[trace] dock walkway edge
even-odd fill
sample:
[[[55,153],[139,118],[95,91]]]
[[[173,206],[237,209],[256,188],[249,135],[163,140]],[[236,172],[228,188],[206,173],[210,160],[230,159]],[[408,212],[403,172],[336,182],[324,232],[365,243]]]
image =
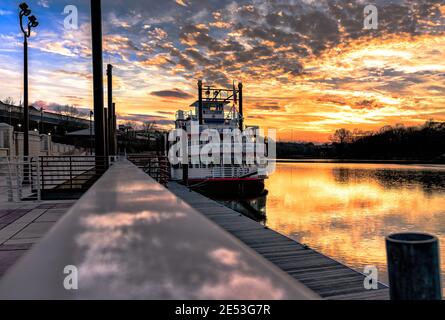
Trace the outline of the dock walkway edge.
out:
[[[177,182],[171,182],[167,185],[169,190],[199,212],[248,246],[291,276],[325,299],[336,300],[389,300],[389,288],[384,284],[379,282],[377,290],[369,290],[364,288],[365,275],[345,265],[278,232],[270,229],[255,221],[219,203],[196,192]]]

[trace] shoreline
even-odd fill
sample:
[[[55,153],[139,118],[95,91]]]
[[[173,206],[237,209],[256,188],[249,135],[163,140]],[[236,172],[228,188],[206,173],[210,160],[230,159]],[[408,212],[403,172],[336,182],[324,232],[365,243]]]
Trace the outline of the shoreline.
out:
[[[430,165],[445,165],[445,160],[412,160],[394,159],[388,160],[356,159],[326,159],[320,158],[322,159],[311,158],[305,159],[302,158],[298,159],[274,159],[278,163],[358,163],[381,164],[404,164],[408,165],[412,164],[421,165],[419,164]]]

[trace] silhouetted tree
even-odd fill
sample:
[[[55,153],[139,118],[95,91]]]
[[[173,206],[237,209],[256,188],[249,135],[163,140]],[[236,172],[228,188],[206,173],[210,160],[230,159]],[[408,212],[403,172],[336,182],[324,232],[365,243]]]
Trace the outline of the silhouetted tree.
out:
[[[370,132],[357,136],[355,130],[351,137],[348,130],[342,129],[337,130],[333,136],[333,146],[335,146],[332,156],[337,157],[359,158],[366,159],[427,159],[431,160],[441,158],[445,153],[445,123],[437,122],[430,120],[423,125],[419,126],[407,127],[402,124],[397,124],[393,127],[388,125],[375,132]]]
[[[353,136],[352,132],[346,129],[342,128],[335,131],[334,135],[330,138],[333,143],[337,143],[341,144],[350,143],[353,141]]]

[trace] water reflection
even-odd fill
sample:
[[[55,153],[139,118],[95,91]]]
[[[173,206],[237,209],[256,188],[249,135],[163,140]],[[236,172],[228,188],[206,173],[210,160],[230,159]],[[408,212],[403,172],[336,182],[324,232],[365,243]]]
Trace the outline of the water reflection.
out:
[[[296,239],[360,271],[367,265],[374,265],[378,267],[381,281],[387,282],[385,247],[384,237],[395,232],[418,231],[432,233],[439,237],[441,244],[441,258],[445,262],[445,167],[438,166],[368,164],[304,163],[286,163],[277,165],[277,170],[265,184],[269,192],[267,199],[248,200],[257,204],[256,210],[262,214],[260,220],[271,228]],[[231,203],[232,208],[244,207],[240,202],[236,205]],[[443,278],[445,281],[445,267],[442,263]]]
[[[217,199],[217,201],[234,210],[241,213],[246,216],[266,226],[267,218],[266,213],[267,193],[260,197],[252,199],[245,199],[231,200],[223,199],[225,200]]]

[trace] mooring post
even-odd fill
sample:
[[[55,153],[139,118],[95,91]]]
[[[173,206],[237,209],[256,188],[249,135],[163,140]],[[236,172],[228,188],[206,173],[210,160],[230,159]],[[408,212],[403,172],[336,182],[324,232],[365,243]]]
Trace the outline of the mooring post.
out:
[[[188,172],[189,166],[188,164],[184,164],[182,165],[183,177],[183,183],[186,185],[188,185]]]
[[[116,103],[113,102],[112,107],[112,142],[114,154],[112,155],[117,155],[118,153],[117,137],[116,132],[117,128],[116,109]]]
[[[108,168],[108,162],[110,154],[110,149],[109,151],[110,146],[109,139],[110,139],[110,135],[109,130],[110,130],[109,125],[109,120],[108,116],[109,116],[108,108],[104,108],[104,122],[105,126],[104,130],[105,134],[105,163]]]
[[[438,238],[432,235],[420,233],[400,233],[389,235],[386,239],[386,245],[390,291],[391,300],[442,300],[439,247],[439,242]]]

